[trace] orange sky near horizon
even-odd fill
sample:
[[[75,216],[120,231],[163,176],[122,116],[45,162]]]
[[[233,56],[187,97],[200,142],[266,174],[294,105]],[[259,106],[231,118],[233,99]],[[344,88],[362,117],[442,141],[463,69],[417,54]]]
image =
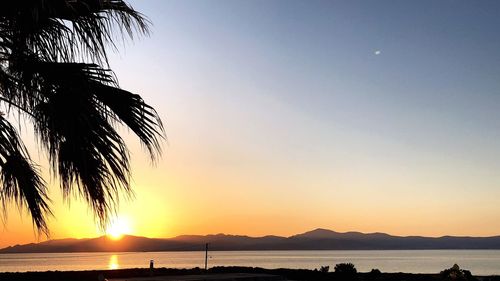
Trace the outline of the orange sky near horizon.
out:
[[[133,200],[121,200],[117,219],[127,220],[132,236],[169,237],[185,234],[293,235],[321,227],[338,231],[382,232],[397,235],[441,236],[446,235],[490,236],[500,234],[500,120],[500,86],[498,82],[500,37],[495,36],[499,23],[488,33],[489,23],[500,19],[477,5],[443,1],[425,1],[357,4],[352,1],[282,1],[131,1],[135,8],[149,17],[153,23],[151,36],[127,44],[116,53],[110,53],[110,64],[123,88],[139,94],[156,109],[164,122],[168,139],[164,144],[164,155],[156,166],[152,166],[136,138],[125,130],[121,130],[131,151]],[[103,236],[86,205],[77,199],[64,203],[56,180],[50,180],[50,194],[55,217],[48,220],[52,239]],[[5,225],[0,227],[0,247],[45,240],[36,236],[26,212],[10,205]],[[21,132],[34,159],[48,176],[46,156],[38,153],[29,128]],[[474,19],[473,11],[482,16]]]
[[[253,181],[244,174],[228,175],[224,170],[200,167],[207,164],[186,161],[186,153],[177,154],[175,147],[187,145],[174,143],[165,146],[166,154],[157,166],[152,166],[137,142],[131,141],[133,156],[133,184],[136,195],[134,199],[121,201],[117,219],[128,221],[132,235],[166,238],[184,234],[212,234],[221,233],[256,236],[273,235],[290,236],[320,227],[339,231],[384,232],[396,235],[421,235],[425,236],[462,235],[489,236],[498,234],[498,223],[500,216],[493,206],[496,200],[474,202],[475,212],[455,216],[462,208],[442,201],[444,194],[435,198],[433,202],[388,202],[383,199],[385,195],[372,192],[359,198],[351,184],[351,192],[340,187],[336,191],[338,197],[322,196],[309,196],[322,190],[310,188],[305,192],[299,188],[300,183],[290,187],[290,181],[280,186],[280,179],[266,178],[270,185],[281,187],[274,191],[263,182]],[[69,204],[63,202],[57,185],[52,182],[51,192],[55,217],[50,219],[51,239],[96,237],[105,234],[96,225],[88,208],[79,200],[72,199]],[[10,208],[6,226],[0,231],[0,247],[46,240],[35,235],[29,218],[25,215],[20,216],[17,209]],[[482,211],[487,211],[491,216],[476,220]],[[443,216],[450,218],[445,224],[442,220]]]

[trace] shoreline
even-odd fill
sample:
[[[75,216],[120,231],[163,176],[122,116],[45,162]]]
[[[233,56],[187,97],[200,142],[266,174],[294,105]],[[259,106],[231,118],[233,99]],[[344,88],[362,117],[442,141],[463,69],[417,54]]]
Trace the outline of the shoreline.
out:
[[[335,272],[322,272],[317,270],[280,268],[281,269],[269,269],[254,267],[248,267],[230,266],[228,267],[216,267],[210,268],[206,271],[200,268],[183,269],[167,268],[156,268],[151,271],[149,268],[141,268],[102,270],[62,271],[41,271],[19,272],[0,272],[0,281],[6,280],[13,281],[42,281],[57,280],[96,281],[101,273],[106,279],[129,278],[160,276],[191,276],[198,275],[202,277],[206,275],[227,274],[262,274],[282,277],[285,280],[329,280],[333,280],[382,281],[397,281],[401,280],[410,281],[434,281],[449,280],[440,275],[440,273],[387,273],[359,272],[348,277]],[[472,280],[485,281],[500,281],[500,275],[474,275]]]

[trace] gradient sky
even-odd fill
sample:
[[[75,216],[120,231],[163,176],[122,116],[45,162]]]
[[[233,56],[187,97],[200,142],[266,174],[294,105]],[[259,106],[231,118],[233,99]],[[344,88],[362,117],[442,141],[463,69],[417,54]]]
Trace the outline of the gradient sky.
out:
[[[124,132],[132,150],[134,201],[122,201],[118,217],[129,222],[132,234],[153,237],[167,237],[183,234],[223,233],[257,235],[289,235],[320,227],[341,231],[384,232],[399,235],[499,235],[500,229],[500,1],[266,1],[136,1],[130,3],[153,22],[151,36],[120,46],[119,53],[111,55],[111,64],[123,88],[139,93],[158,110],[165,123],[168,137],[163,158],[155,168],[151,166],[136,139]],[[52,238],[73,237],[90,237],[101,235],[86,206],[77,200],[63,204],[56,180],[52,180],[51,194],[56,217],[50,220]],[[0,230],[0,246],[36,241],[29,218],[12,206],[5,227]],[[34,158],[43,162],[46,157],[35,154]]]

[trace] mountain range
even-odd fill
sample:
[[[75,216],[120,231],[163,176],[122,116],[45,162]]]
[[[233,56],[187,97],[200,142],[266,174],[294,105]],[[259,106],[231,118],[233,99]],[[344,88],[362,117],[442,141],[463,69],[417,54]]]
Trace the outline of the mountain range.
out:
[[[212,235],[183,235],[172,238],[150,238],[126,235],[119,240],[113,240],[105,236],[96,238],[76,239],[63,239],[51,240],[43,242],[12,246],[0,249],[0,253],[85,252],[135,252],[158,251],[196,251],[205,249],[205,243],[209,243],[209,249],[213,251],[230,250],[407,250],[430,249],[500,249],[500,236],[482,237],[449,236],[437,237],[407,236],[395,236],[383,233],[337,232],[325,229],[317,229],[288,237],[274,236],[252,237],[248,236],[220,234]]]

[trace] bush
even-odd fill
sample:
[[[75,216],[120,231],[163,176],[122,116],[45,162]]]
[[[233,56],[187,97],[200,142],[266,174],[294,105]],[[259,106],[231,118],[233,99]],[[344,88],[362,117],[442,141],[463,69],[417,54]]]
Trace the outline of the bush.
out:
[[[328,273],[329,271],[329,266],[321,266],[320,268],[320,272],[324,273]]]
[[[368,273],[371,275],[380,275],[381,273],[382,272],[378,269],[373,269]]]
[[[373,269],[368,273],[367,278],[367,280],[378,280],[380,279],[382,274],[380,270],[378,269]]]
[[[336,273],[338,273],[344,275],[354,275],[358,272],[357,271],[354,265],[355,264],[350,263],[339,263],[341,264],[336,264],[334,269]]]
[[[456,264],[454,264],[451,268],[443,270],[440,274],[443,280],[450,281],[474,281],[478,280],[476,278],[472,276],[471,272],[467,270],[463,270]]]

